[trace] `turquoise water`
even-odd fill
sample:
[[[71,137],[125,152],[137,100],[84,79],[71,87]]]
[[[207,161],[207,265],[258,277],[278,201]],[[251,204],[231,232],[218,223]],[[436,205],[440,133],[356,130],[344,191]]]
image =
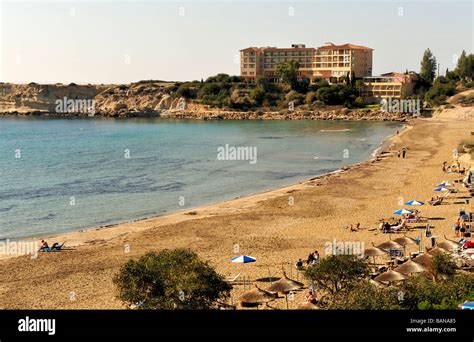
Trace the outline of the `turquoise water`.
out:
[[[384,138],[400,128],[400,124],[384,122],[259,121],[198,121],[155,119],[69,119],[4,117],[0,119],[0,239],[43,235],[114,223],[188,209],[197,206],[287,185],[338,169],[344,166],[368,159]],[[227,145],[257,147],[257,161],[254,165],[247,160],[218,160],[218,148]]]

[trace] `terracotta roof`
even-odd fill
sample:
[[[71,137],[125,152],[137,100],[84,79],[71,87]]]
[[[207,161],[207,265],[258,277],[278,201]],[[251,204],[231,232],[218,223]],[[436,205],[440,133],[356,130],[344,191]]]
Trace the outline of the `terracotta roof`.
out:
[[[313,77],[330,78],[331,76],[331,71],[329,70],[318,70],[313,72]]]
[[[344,49],[357,49],[370,50],[372,51],[374,49],[365,46],[361,46],[348,43],[341,45],[325,45],[318,48],[320,50],[325,50]]]
[[[282,48],[270,47],[268,48],[263,48],[263,51],[314,51],[317,49],[313,48]]]
[[[247,48],[239,50],[242,51],[256,51],[260,50],[260,48],[254,47],[249,47]]]

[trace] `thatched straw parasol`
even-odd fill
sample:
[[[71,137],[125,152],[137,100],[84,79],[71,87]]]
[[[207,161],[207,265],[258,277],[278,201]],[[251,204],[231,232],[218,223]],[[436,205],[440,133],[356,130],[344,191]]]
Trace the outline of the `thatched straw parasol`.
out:
[[[406,246],[408,245],[412,245],[416,244],[415,240],[404,235],[403,237],[400,237],[393,240],[395,242],[402,246],[403,246],[404,256],[406,253]]]
[[[408,245],[412,245],[416,244],[415,240],[409,237],[405,236],[394,239],[393,241],[404,247]]]
[[[406,280],[408,277],[398,272],[391,270],[386,272],[385,272],[374,278],[375,281],[382,282],[392,282]]]
[[[384,255],[387,255],[387,252],[379,248],[375,247],[371,247],[364,250],[363,255],[366,256],[372,257]]]
[[[430,268],[432,264],[432,260],[433,256],[432,255],[428,253],[423,253],[425,254],[420,255],[413,259],[412,258],[413,262],[417,263],[425,267],[426,268]]]
[[[418,273],[425,272],[426,268],[422,265],[411,260],[410,260],[399,266],[393,270],[400,273],[401,273],[405,275],[409,275],[413,273]]]
[[[304,284],[294,280],[287,277],[286,273],[284,271],[284,277],[275,282],[269,286],[266,290],[266,291],[274,293],[280,292],[283,293],[288,293],[288,292],[300,289],[304,287]]]
[[[383,250],[398,249],[402,248],[402,246],[396,242],[392,241],[393,240],[389,240],[376,246],[378,248],[379,248]]]
[[[260,304],[267,303],[276,299],[277,295],[273,293],[260,289],[256,284],[255,286],[256,288],[245,293],[239,298],[239,301],[244,304],[253,304],[257,305]]]
[[[373,257],[373,263],[375,266],[375,257],[378,256],[386,256],[387,254],[388,253],[379,248],[375,247],[371,247],[364,250],[363,253],[364,256]]]
[[[458,249],[463,245],[455,241],[444,238],[447,240],[437,243],[437,246],[449,251],[454,251]]]
[[[320,309],[317,305],[310,302],[303,302],[305,303],[300,303],[297,308],[297,310],[316,310]]]
[[[440,253],[445,254],[449,252],[445,249],[438,246],[437,246],[433,248],[427,252],[429,254],[433,256],[438,253]]]
[[[287,309],[288,307],[288,301],[287,294],[291,291],[298,290],[304,287],[304,284],[289,278],[287,276],[285,272],[283,272],[284,277],[280,279],[269,286],[266,290],[266,291],[274,293],[278,293],[279,292],[285,294],[286,304],[287,302]]]

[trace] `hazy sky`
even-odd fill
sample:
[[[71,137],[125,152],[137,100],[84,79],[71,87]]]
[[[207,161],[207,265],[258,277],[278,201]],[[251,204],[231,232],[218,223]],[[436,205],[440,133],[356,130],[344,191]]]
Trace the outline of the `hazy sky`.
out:
[[[158,0],[138,1],[71,0],[67,1],[0,1],[0,50],[0,81],[19,83],[33,82],[43,83],[68,82],[85,83],[126,83],[146,79],[183,80],[199,79],[218,73],[239,74],[238,50],[250,46],[270,46],[287,47],[294,43],[303,43],[313,48],[328,42],[339,44],[349,42],[374,48],[373,74],[391,71],[418,70],[423,51],[429,47],[440,62],[442,74],[446,68],[453,68],[455,57],[464,49],[470,54],[473,50],[474,13],[472,1],[412,1],[408,2],[388,1],[271,1],[265,0],[241,1],[162,1]]]

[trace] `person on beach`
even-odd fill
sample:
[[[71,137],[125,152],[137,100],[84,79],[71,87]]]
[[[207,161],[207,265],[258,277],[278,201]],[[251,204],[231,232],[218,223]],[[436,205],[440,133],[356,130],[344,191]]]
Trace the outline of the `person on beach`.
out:
[[[443,164],[442,171],[445,172],[447,171],[447,161],[444,161]]]
[[[455,235],[457,237],[459,237],[460,225],[461,227],[460,217],[458,217],[455,221],[454,225]]]
[[[360,225],[360,223],[357,223],[355,227],[351,224],[350,229],[352,232],[356,232],[359,231]]]
[[[41,240],[41,246],[39,250],[40,251],[45,251],[49,250],[49,246],[47,242],[43,240]]]
[[[405,158],[407,152],[406,148],[403,148],[402,151],[402,158]]]
[[[313,304],[317,304],[318,302],[318,301],[315,295],[313,290],[310,290],[307,296],[306,297],[306,301]]]
[[[316,250],[314,253],[314,263],[318,262],[320,258],[319,252]]]
[[[397,157],[400,158],[401,154],[400,149],[397,153]]]
[[[310,253],[308,256],[306,263],[309,265],[312,265],[313,264],[315,259],[313,253]]]

